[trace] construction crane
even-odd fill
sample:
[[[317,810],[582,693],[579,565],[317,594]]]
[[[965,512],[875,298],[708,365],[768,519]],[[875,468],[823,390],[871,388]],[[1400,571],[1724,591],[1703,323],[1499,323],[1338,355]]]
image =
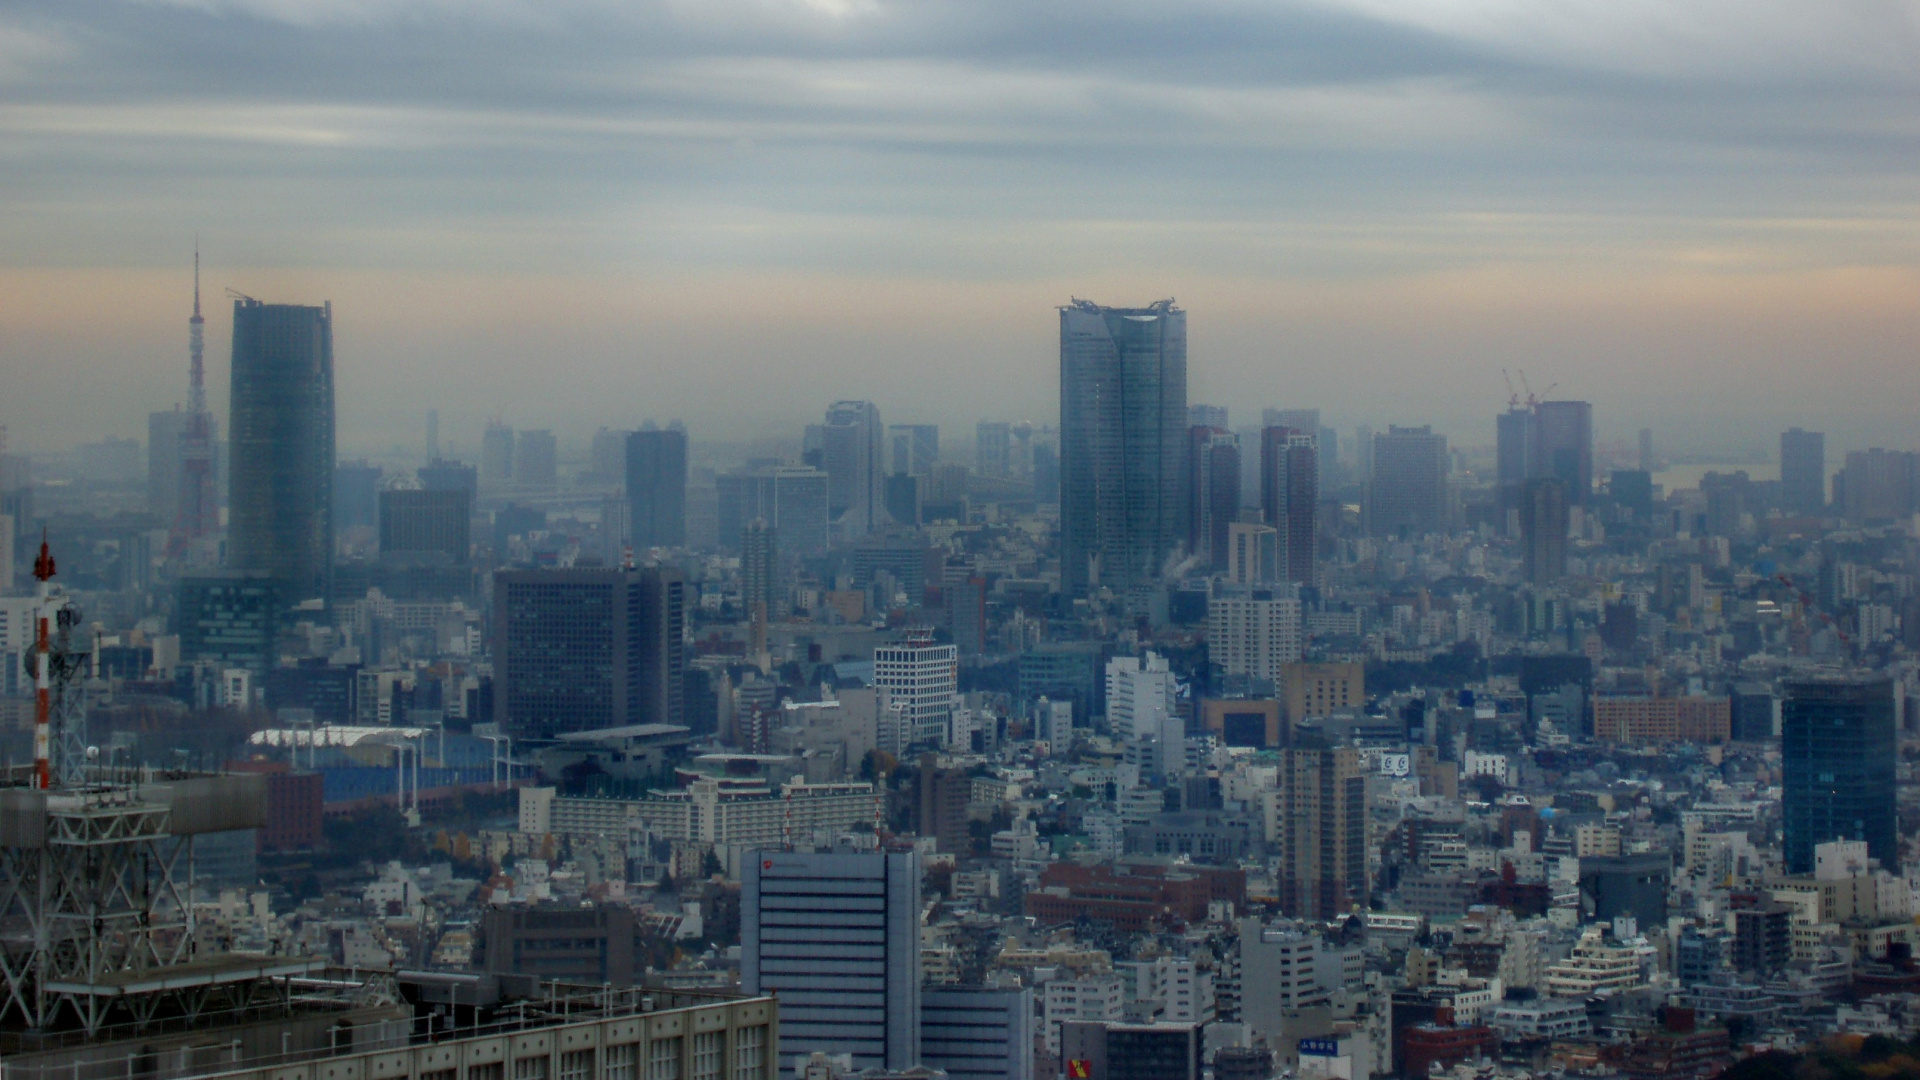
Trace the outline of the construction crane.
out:
[[[1517,410],[1520,406],[1520,396],[1514,385],[1511,377],[1506,369],[1502,367],[1501,372],[1503,380],[1509,393],[1508,410]]]
[[[1558,385],[1557,381],[1537,394],[1533,392],[1527,380],[1523,369],[1516,369],[1519,374],[1522,387],[1526,393],[1525,405],[1530,409],[1537,408]]]

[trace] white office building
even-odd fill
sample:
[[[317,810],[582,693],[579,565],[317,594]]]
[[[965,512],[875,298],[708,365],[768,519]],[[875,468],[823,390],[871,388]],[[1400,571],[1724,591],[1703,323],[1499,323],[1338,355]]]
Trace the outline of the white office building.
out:
[[[1300,602],[1293,596],[1261,590],[1222,589],[1211,596],[1208,606],[1208,643],[1210,659],[1227,675],[1279,682],[1283,665],[1299,662],[1302,656],[1302,620]]]
[[[935,645],[929,638],[876,647],[874,655],[874,685],[886,692],[889,704],[901,711],[911,733],[910,744],[914,746],[945,746],[950,735],[957,694],[957,645]]]

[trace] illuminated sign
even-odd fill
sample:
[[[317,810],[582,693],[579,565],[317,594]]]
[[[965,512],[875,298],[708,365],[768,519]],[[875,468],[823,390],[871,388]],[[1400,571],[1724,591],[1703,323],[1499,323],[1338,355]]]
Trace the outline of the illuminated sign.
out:
[[[1301,1038],[1298,1043],[1298,1053],[1302,1056],[1331,1057],[1338,1056],[1338,1047],[1337,1040],[1328,1038]]]

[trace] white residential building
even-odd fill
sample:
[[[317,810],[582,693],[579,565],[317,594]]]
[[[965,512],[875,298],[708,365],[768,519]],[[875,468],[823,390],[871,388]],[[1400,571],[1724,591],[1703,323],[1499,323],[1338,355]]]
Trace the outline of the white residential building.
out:
[[[1221,589],[1210,598],[1208,609],[1208,644],[1210,658],[1225,674],[1278,682],[1283,665],[1300,661],[1302,654],[1302,622],[1300,602],[1295,598],[1260,592]]]
[[[1124,1018],[1125,990],[1124,981],[1116,973],[1087,974],[1076,978],[1056,978],[1046,983],[1042,997],[1044,1036],[1048,1053],[1057,1057],[1061,1047],[1061,1025],[1069,1021],[1098,1021],[1119,1022]]]

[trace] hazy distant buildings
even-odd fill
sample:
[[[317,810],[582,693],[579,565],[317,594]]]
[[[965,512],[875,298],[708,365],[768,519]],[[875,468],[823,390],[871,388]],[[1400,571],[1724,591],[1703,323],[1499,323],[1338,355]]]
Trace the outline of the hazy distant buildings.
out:
[[[1306,584],[1313,583],[1317,524],[1319,465],[1316,439],[1304,429],[1282,426],[1270,426],[1262,430],[1260,491],[1263,520],[1279,532],[1281,546],[1285,579]]]
[[[288,603],[329,596],[333,537],[332,489],[335,454],[333,348],[330,306],[277,305],[244,298],[235,300],[231,366],[230,429],[231,434],[229,564],[236,569],[267,571],[279,585],[281,601]]]
[[[351,530],[373,528],[378,521],[380,484],[383,474],[381,469],[363,460],[343,463],[335,467],[333,483],[333,527],[336,534],[344,534]]]
[[[1011,476],[1012,446],[1012,426],[1005,421],[980,421],[976,429],[976,449],[975,470],[981,477],[1003,479]]]
[[[1528,478],[1536,475],[1532,463],[1535,449],[1534,424],[1535,418],[1532,409],[1515,404],[1496,417],[1496,493],[1498,504],[1503,511],[1517,510],[1522,486]]]
[[[478,478],[474,467],[460,462],[443,459],[435,459],[415,471],[423,489],[431,491],[464,491],[468,493],[470,504],[478,495]]]
[[[1549,585],[1566,575],[1570,512],[1566,486],[1559,478],[1536,478],[1524,481],[1519,509],[1524,575],[1528,583],[1537,586]]]
[[[937,425],[926,424],[916,425],[894,424],[887,428],[892,474],[930,477],[939,459],[939,429]]]
[[[1910,516],[1920,503],[1916,498],[1916,479],[1920,477],[1920,454],[1874,448],[1866,451],[1848,452],[1843,470],[1835,475],[1834,503],[1844,517],[1858,523],[1897,521]]]
[[[1865,841],[1869,855],[1891,873],[1900,872],[1896,769],[1898,752],[1893,684],[1888,679],[1860,676],[1798,679],[1787,681],[1781,711],[1783,857],[1788,874],[1810,874],[1815,870],[1814,847],[1833,840]]]
[[[630,543],[637,549],[686,547],[688,459],[688,440],[684,428],[671,427],[631,432],[625,438],[625,482],[630,521]]]
[[[517,433],[512,460],[514,483],[521,489],[533,491],[550,491],[558,487],[558,462],[557,443],[552,430],[523,430]]]
[[[1819,516],[1826,510],[1826,463],[1824,433],[1806,431],[1796,427],[1782,433],[1780,437],[1780,488],[1782,509],[1792,514]]]
[[[1533,426],[1534,444],[1528,477],[1556,477],[1566,485],[1569,502],[1573,505],[1585,505],[1590,499],[1593,487],[1592,446],[1592,405],[1583,401],[1542,401],[1535,406]]]
[[[1217,571],[1227,566],[1229,553],[1228,527],[1239,517],[1241,486],[1241,457],[1238,437],[1220,428],[1195,426],[1189,430],[1190,504],[1187,540],[1189,552]]]
[[[716,479],[718,537],[722,545],[731,550],[737,545],[748,522],[762,518],[777,531],[784,556],[809,557],[826,552],[829,544],[829,477],[821,470],[803,466],[772,466],[719,475]]]
[[[742,602],[749,618],[773,619],[786,615],[781,598],[777,537],[775,530],[764,518],[755,518],[743,528],[741,541]]]
[[[634,724],[684,724],[686,586],[681,573],[669,567],[649,567],[638,570],[570,569],[495,572],[493,583],[494,721],[517,739],[544,739],[571,732]]]
[[[1374,536],[1391,537],[1417,536],[1445,529],[1448,517],[1447,479],[1449,464],[1446,437],[1433,432],[1429,426],[1413,427],[1391,426],[1388,432],[1372,435],[1372,468],[1368,488],[1367,516],[1370,531]]]
[[[443,553],[460,566],[469,559],[471,539],[472,494],[469,490],[391,489],[379,492],[379,543],[381,553]]]
[[[1155,580],[1182,537],[1186,520],[1187,400],[1186,313],[1167,299],[1142,308],[1112,308],[1078,300],[1060,308],[1061,358],[1060,430],[1062,589],[1070,596],[1084,595],[1095,583],[1123,591]]]
[[[884,493],[883,430],[876,405],[865,401],[838,401],[829,407],[820,434],[822,467],[828,476],[829,513],[844,540],[851,541],[864,536],[885,524]]]
[[[515,436],[513,430],[497,418],[489,421],[482,438],[482,447],[479,481],[489,489],[503,489],[511,487],[514,481],[514,462]]]

